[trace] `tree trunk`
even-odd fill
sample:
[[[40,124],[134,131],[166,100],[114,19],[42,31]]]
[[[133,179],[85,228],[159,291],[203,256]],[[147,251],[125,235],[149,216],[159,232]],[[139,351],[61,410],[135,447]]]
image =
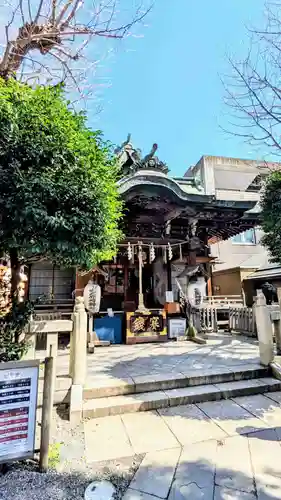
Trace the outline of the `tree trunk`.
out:
[[[11,297],[12,301],[14,300],[18,301],[19,295],[20,273],[20,265],[18,257],[18,253],[17,249],[13,248],[10,251],[10,255],[11,277]]]
[[[14,302],[18,303],[19,299],[19,295],[20,275],[20,268],[21,268],[18,257],[18,251],[15,247],[10,250],[10,255],[11,277],[11,296],[12,308]],[[15,338],[15,342],[18,343],[19,339],[19,335],[16,334]]]

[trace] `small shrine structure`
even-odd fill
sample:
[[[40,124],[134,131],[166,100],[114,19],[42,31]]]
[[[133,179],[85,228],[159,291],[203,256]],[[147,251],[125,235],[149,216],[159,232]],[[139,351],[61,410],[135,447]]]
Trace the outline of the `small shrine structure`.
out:
[[[178,293],[180,287],[193,303],[200,303],[205,295],[212,295],[212,263],[216,259],[210,253],[210,243],[216,239],[227,239],[257,225],[259,220],[258,193],[256,189],[239,191],[216,189],[215,174],[215,164],[218,157],[204,157],[182,177],[173,177],[169,175],[169,168],[157,155],[157,144],[153,144],[151,151],[144,155],[132,145],[130,134],[126,141],[115,150],[120,166],[119,189],[125,203],[125,212],[123,232],[125,237],[118,247],[118,252],[113,262],[103,262],[89,274],[83,276],[76,274],[76,290],[81,293],[92,275],[101,289],[99,310],[119,314],[123,325],[123,339],[128,343],[162,340],[168,340],[167,318],[179,314]],[[257,174],[251,176],[247,173],[250,185]]]

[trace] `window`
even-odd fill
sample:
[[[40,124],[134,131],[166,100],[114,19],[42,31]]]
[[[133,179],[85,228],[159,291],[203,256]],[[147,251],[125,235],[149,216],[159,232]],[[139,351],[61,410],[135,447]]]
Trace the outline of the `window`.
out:
[[[242,233],[238,234],[231,238],[232,243],[237,244],[255,245],[256,243],[256,238],[255,229],[253,228],[250,229]]]

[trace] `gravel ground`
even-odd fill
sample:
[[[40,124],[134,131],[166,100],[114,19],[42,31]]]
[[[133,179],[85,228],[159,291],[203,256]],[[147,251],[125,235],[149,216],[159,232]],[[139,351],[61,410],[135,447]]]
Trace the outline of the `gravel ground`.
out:
[[[84,500],[84,493],[88,485],[95,480],[109,480],[116,488],[115,500],[121,500],[144,456],[140,455],[103,462],[87,463],[85,456],[85,439],[83,423],[73,427],[67,420],[67,410],[60,406],[60,410],[54,409],[52,426],[51,445],[49,455],[49,463],[54,462],[55,470],[51,470],[46,474],[39,474],[38,469],[38,456],[33,460],[9,464],[5,472],[0,475],[0,500]],[[40,429],[41,411],[37,410],[36,446],[38,450],[40,442]],[[53,445],[57,448],[58,458],[56,452],[52,451]]]
[[[61,472],[51,471],[46,474],[41,474],[36,471],[38,467],[38,462],[33,462],[19,463],[9,466],[7,471],[0,476],[0,500],[84,500],[84,493],[86,488],[93,480],[104,479],[111,481],[116,488],[115,500],[121,499],[138,467],[143,458],[143,454],[138,456],[105,462],[97,463],[90,465],[83,464],[83,470],[67,472]]]

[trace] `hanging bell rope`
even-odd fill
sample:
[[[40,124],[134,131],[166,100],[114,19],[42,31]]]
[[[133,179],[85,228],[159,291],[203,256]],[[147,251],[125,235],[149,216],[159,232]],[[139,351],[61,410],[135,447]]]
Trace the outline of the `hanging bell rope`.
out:
[[[180,244],[179,247],[179,253],[180,255],[179,256],[181,262],[183,260],[182,249],[182,244]]]
[[[135,250],[135,245],[132,245],[132,263],[134,264]]]
[[[162,246],[163,259],[163,261],[166,265],[167,261],[166,248],[166,247],[165,245],[163,248]]]

